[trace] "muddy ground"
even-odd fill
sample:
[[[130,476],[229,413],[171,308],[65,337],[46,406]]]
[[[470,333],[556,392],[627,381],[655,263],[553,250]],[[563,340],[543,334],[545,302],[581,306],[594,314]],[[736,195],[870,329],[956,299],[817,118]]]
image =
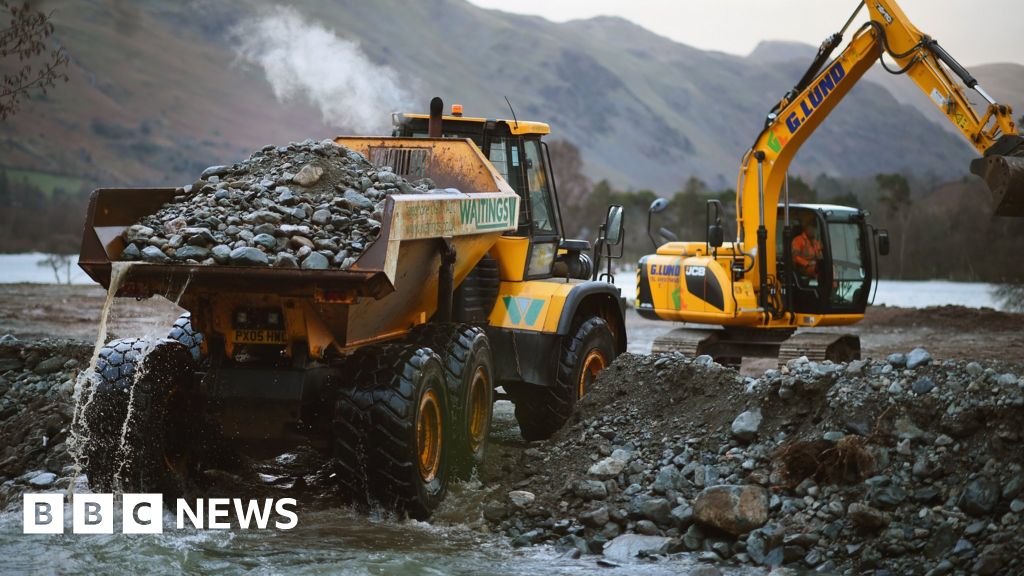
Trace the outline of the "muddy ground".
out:
[[[1024,361],[1024,315],[951,306],[941,308],[911,309],[878,307],[870,308],[864,321],[850,327],[822,329],[854,333],[860,336],[864,357],[882,358],[893,352],[905,352],[917,346],[925,346],[936,359],[989,360]],[[9,333],[26,340],[52,336],[93,341],[96,335],[96,323],[105,298],[105,291],[97,286],[71,286],[24,284],[0,285],[0,335]],[[117,300],[110,319],[110,336],[117,337],[163,334],[182,311],[163,297],[140,301],[124,298]],[[628,310],[629,352],[647,354],[655,337],[683,324],[646,320]],[[766,369],[774,367],[773,360],[745,360],[743,373],[757,376]]]

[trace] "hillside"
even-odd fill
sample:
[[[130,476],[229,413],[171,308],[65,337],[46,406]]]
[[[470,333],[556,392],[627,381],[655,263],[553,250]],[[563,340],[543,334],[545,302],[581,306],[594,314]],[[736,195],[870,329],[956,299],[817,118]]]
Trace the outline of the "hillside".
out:
[[[663,38],[619,18],[600,18],[564,23],[482,9],[460,0],[296,1],[293,8],[301,26],[265,39],[251,21],[269,10],[263,3],[246,0],[179,2],[47,1],[54,10],[58,38],[72,56],[71,81],[46,97],[27,103],[19,115],[0,126],[0,165],[82,178],[95,183],[133,185],[187,182],[205,165],[234,161],[266,143],[328,136],[353,130],[352,115],[374,114],[381,133],[387,132],[389,105],[422,109],[433,94],[465,105],[468,113],[507,118],[506,95],[520,116],[551,122],[555,135],[576,142],[594,179],[607,177],[621,187],[675,190],[692,173],[717,186],[733,185],[739,157],[751,141],[773,101],[794,83],[807,63],[786,58],[745,58],[698,50]],[[971,151],[963,142],[876,83],[862,82],[804,148],[793,169],[809,175],[863,176],[885,171],[911,171],[946,178],[965,174]],[[300,40],[308,56],[299,68],[285,68],[273,88],[300,86],[281,103],[259,66],[238,56],[239,46],[256,47],[271,41],[283,42],[282,51]],[[348,41],[355,42],[371,64],[365,73],[345,81],[373,96],[381,78],[398,77],[402,94],[388,94],[385,100],[345,98],[345,82],[330,82],[332,74],[352,73],[343,58]],[[320,42],[312,46],[302,31],[316,26]],[[319,106],[300,95],[312,91]]]

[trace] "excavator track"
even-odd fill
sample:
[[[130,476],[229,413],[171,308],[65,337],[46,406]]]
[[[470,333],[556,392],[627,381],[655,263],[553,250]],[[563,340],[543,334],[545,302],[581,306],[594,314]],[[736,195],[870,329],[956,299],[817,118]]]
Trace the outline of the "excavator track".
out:
[[[780,366],[785,365],[788,361],[805,356],[810,360],[820,362],[826,360],[837,362],[846,362],[860,358],[860,338],[852,334],[820,332],[758,331],[711,329],[678,328],[656,338],[652,345],[652,353],[667,353],[676,352],[693,357],[706,354],[725,365],[738,365],[743,357],[777,358]]]
[[[656,338],[652,345],[651,353],[665,353],[678,352],[687,356],[697,356],[708,353],[711,347],[718,342],[720,330],[708,329],[704,330],[698,329],[678,328]]]
[[[780,366],[784,365],[791,360],[805,356],[810,360],[818,362],[829,360],[836,362],[846,362],[860,358],[860,341],[858,336],[850,334],[815,332],[799,332],[781,343],[778,356]]]

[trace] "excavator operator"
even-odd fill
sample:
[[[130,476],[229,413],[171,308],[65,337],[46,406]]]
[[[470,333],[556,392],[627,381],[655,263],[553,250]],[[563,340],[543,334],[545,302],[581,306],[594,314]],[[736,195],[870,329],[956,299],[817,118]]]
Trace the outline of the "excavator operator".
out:
[[[792,254],[796,270],[802,276],[815,280],[818,276],[817,264],[823,259],[822,245],[817,236],[817,222],[813,219],[809,219],[802,227],[802,232],[792,240]]]

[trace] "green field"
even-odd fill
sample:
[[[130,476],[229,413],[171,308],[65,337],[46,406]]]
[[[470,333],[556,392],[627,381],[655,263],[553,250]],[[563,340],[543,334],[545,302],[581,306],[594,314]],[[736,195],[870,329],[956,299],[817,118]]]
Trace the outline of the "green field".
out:
[[[67,192],[76,192],[84,185],[89,184],[85,179],[37,171],[13,168],[0,167],[5,172],[10,182],[26,182],[38,188],[48,196],[52,196],[56,189],[61,189]]]

